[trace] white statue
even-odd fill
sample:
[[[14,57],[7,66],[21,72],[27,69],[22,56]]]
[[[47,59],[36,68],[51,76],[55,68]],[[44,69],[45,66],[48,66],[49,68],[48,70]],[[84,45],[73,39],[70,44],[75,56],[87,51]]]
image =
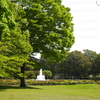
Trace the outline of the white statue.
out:
[[[42,75],[42,69],[40,69],[40,75]]]
[[[45,76],[43,75],[42,74],[42,70],[41,68],[38,76],[37,74],[37,79],[35,80],[44,81],[45,80]]]

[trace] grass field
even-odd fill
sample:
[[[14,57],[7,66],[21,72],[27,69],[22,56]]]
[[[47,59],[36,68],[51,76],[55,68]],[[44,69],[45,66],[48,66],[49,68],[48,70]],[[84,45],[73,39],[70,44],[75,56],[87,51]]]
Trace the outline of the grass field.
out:
[[[25,88],[21,88],[17,86],[0,86],[0,100],[100,100],[100,85],[98,84],[82,84],[78,85],[63,85],[47,86],[32,86]]]

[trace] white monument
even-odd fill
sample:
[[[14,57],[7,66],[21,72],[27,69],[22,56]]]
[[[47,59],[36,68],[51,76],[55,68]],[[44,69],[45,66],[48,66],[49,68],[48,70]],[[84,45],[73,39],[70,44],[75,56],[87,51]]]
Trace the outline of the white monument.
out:
[[[37,74],[37,79],[35,80],[41,81],[45,81],[45,77],[46,76],[42,75],[42,70],[41,68],[38,76]]]

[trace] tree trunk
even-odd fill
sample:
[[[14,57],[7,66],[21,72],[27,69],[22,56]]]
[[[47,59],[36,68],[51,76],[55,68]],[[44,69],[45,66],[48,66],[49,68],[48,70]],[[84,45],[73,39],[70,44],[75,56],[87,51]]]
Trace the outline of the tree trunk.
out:
[[[26,87],[24,74],[25,70],[25,62],[21,68],[21,72],[23,75],[23,77],[21,77],[20,82],[20,87]]]

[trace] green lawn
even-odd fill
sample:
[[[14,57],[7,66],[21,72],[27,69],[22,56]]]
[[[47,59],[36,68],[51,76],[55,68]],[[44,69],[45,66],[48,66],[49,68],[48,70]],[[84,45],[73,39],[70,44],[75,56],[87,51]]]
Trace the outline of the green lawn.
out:
[[[0,86],[0,100],[100,100],[100,85],[98,84],[82,84],[78,85],[64,85],[48,86],[31,86],[26,88],[22,88],[15,86]]]

